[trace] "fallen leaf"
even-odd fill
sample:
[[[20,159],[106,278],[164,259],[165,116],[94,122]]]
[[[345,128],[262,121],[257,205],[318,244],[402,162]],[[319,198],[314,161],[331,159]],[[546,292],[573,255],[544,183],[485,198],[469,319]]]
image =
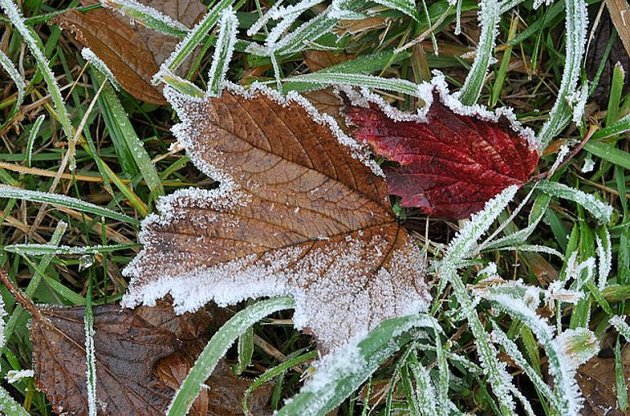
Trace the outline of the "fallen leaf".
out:
[[[310,50],[304,54],[304,62],[311,72],[315,72],[328,67],[343,63],[349,60],[353,59],[353,55],[342,53],[336,53],[329,51]]]
[[[223,359],[218,364],[210,378],[205,383],[209,388],[202,389],[189,412],[189,416],[243,416],[242,404],[241,402],[245,392],[251,384],[251,380],[238,377],[234,374]],[[198,340],[186,342],[182,348],[175,353],[159,361],[156,368],[156,374],[166,385],[175,390],[182,384],[190,369],[205,346],[205,342]],[[274,412],[267,405],[273,389],[272,384],[266,384],[253,391],[249,401],[250,414],[258,416],[270,415]]]
[[[163,414],[174,393],[173,389],[158,379],[153,373],[155,362],[176,352],[181,344],[180,339],[191,339],[200,335],[205,329],[210,319],[204,310],[192,315],[175,316],[171,306],[164,302],[153,308],[144,307],[133,310],[122,310],[117,304],[94,307],[94,336],[97,382],[97,400],[100,415],[148,415]],[[86,370],[84,307],[71,308],[42,308],[34,314],[31,329],[33,348],[33,367],[38,387],[45,392],[55,413],[83,415],[88,414]]]
[[[481,210],[486,202],[510,185],[520,185],[527,180],[538,162],[538,153],[526,138],[514,132],[506,123],[489,121],[487,116],[463,115],[463,105],[454,110],[442,102],[443,94],[435,93],[431,105],[420,118],[401,113],[387,106],[388,115],[380,105],[373,103],[363,107],[349,103],[345,111],[350,121],[357,126],[354,136],[357,140],[369,143],[376,154],[399,165],[384,168],[390,193],[402,197],[401,206],[419,208],[428,215],[453,219],[467,218],[470,214]]]
[[[304,93],[304,95],[309,101],[320,113],[332,116],[337,122],[340,128],[346,133],[348,133],[345,123],[344,115],[342,114],[343,102],[335,92],[333,88],[329,86],[329,88]]]
[[[212,300],[222,305],[265,296],[291,295],[296,299],[295,325],[312,333],[324,351],[340,346],[353,336],[367,332],[384,319],[416,313],[427,309],[428,297],[423,255],[390,211],[385,181],[374,173],[379,168],[368,160],[361,162],[360,146],[341,132],[332,118],[320,114],[302,97],[292,92],[286,100],[263,86],[249,94],[231,84],[220,98],[197,100],[166,90],[166,94],[182,121],[173,130],[198,168],[222,183],[214,190],[191,189],[178,191],[158,202],[159,213],[144,220],[140,239],[145,247],[124,272],[132,278],[123,302],[126,307],[149,304],[170,293],[179,312],[193,311]]]
[[[162,104],[166,102],[160,90],[151,84],[151,78],[158,72],[160,64],[165,61],[180,41],[175,37],[166,35],[137,24],[132,24],[129,19],[110,9],[103,8],[88,11],[84,13],[73,10],[68,11],[54,19],[53,23],[58,24],[65,30],[69,30],[83,46],[88,47],[102,60],[106,63],[122,87],[137,99],[156,104]],[[192,26],[208,10],[199,0],[180,0],[176,1],[160,0],[141,0],[142,4],[152,7],[188,27]],[[82,0],[83,5],[97,4],[96,0]]]
[[[603,59],[610,40],[611,35],[615,32],[615,27],[607,8],[602,13],[597,25],[594,30],[587,52],[585,59],[585,67],[590,80],[594,80]],[[616,64],[619,63],[626,74],[630,71],[630,56],[624,46],[620,37],[617,37],[611,49],[602,71],[600,79],[593,93],[594,98],[601,108],[607,108],[610,92],[613,70]],[[630,84],[625,81],[623,89],[623,95],[630,90]]]
[[[582,416],[623,416],[629,414],[618,408],[617,400],[615,376],[615,358],[601,358],[596,356],[578,368],[576,379],[585,399],[584,406],[581,413]],[[630,346],[626,345],[622,351],[622,359],[625,375],[626,385],[630,385]]]

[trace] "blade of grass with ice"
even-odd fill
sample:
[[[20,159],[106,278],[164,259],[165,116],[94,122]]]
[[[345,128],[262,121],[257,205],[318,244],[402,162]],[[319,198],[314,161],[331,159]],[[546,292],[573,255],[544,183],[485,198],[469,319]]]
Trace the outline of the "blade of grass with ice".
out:
[[[39,133],[41,126],[45,118],[45,114],[41,114],[36,120],[33,124],[29,133],[26,152],[27,158],[26,162],[28,167],[31,167],[32,153],[34,142],[36,138]]]
[[[94,322],[91,297],[92,285],[91,278],[88,276],[88,287],[86,297],[86,303],[84,311],[85,346],[86,362],[86,376],[87,392],[88,416],[97,416],[97,394],[96,390],[97,386],[97,380],[96,363],[94,341]]]
[[[491,61],[496,39],[498,34],[498,24],[500,19],[499,10],[499,6],[497,0],[484,0],[480,2],[479,21],[479,25],[481,29],[480,37],[475,54],[475,59],[463,85],[457,96],[462,103],[466,105],[472,105],[476,103],[482,90],[487,72]]]
[[[301,51],[306,48],[309,42],[313,42],[325,34],[331,32],[337,23],[338,19],[330,16],[331,6],[325,12],[321,13],[297,28],[279,41],[275,52],[279,55],[290,55]],[[364,3],[362,0],[350,0],[345,3],[345,6],[351,9],[356,9]]]
[[[238,312],[231,318],[216,332],[197,359],[180,388],[176,393],[166,413],[170,416],[177,416],[187,414],[205,382],[212,373],[217,364],[237,338],[256,322],[277,311],[293,308],[295,303],[291,297],[280,297],[258,302]]]
[[[208,88],[207,95],[215,97],[220,95],[223,88],[226,76],[235,46],[238,21],[235,13],[232,8],[227,8],[221,15],[219,23],[220,29],[216,44],[211,66],[208,76]]]
[[[415,1],[411,0],[373,0],[374,2],[395,10],[397,10],[403,13],[412,18],[416,21],[420,20],[416,6]]]
[[[597,199],[591,194],[587,194],[579,190],[557,182],[545,181],[540,181],[537,186],[539,190],[551,196],[566,199],[577,203],[588,211],[601,223],[606,223],[610,221],[613,210],[613,207]]]
[[[504,364],[497,359],[497,350],[489,343],[489,337],[475,310],[475,305],[463,281],[457,272],[457,268],[467,259],[476,254],[478,250],[477,240],[487,231],[498,216],[514,197],[517,190],[516,185],[507,188],[487,203],[481,212],[474,214],[453,240],[438,267],[438,275],[447,282],[451,284],[454,294],[476,340],[476,346],[484,372],[487,376],[495,394],[499,401],[500,412],[504,415],[509,415],[513,413],[514,405],[510,391],[511,386],[506,382]]]
[[[89,254],[106,253],[137,248],[141,245],[134,243],[129,243],[127,244],[107,245],[85,246],[60,246],[53,244],[17,244],[5,246],[4,250],[8,252],[17,253],[30,256],[67,255],[82,255]]]
[[[627,170],[630,170],[630,153],[617,148],[612,145],[597,141],[591,139],[584,147],[585,150],[592,154],[619,166]],[[628,130],[620,132],[622,134]],[[630,117],[628,117],[628,121],[630,122]]]
[[[175,72],[192,53],[197,46],[201,44],[204,39],[218,22],[224,10],[231,6],[237,0],[220,0],[188,34],[177,46],[173,53],[167,59],[161,66],[169,71],[166,72]],[[153,83],[159,83],[162,75],[162,68],[153,79]]]
[[[624,317],[616,315],[609,319],[610,324],[614,326],[617,331],[630,343],[630,325],[627,324]]]
[[[391,78],[386,78],[369,75],[344,73],[320,72],[300,75],[284,79],[283,82],[299,82],[323,85],[346,85],[379,89],[397,92],[417,97],[420,96],[418,85],[412,82],[401,79]]]
[[[411,337],[410,331],[418,327],[431,328],[439,326],[433,318],[427,315],[421,314],[386,320],[382,322],[368,334],[362,338],[353,340],[321,360],[314,375],[307,381],[301,391],[286,402],[285,406],[276,413],[277,416],[288,416],[297,415],[306,416],[327,414],[348,397],[376,371],[383,361],[399,350],[401,346],[410,341]]]
[[[568,125],[572,118],[572,111],[569,101],[571,97],[575,97],[579,89],[578,84],[581,73],[582,58],[584,53],[587,35],[587,26],[588,22],[586,1],[580,0],[565,0],[565,7],[566,39],[564,68],[559,89],[556,100],[549,114],[548,119],[538,134],[539,147],[541,150],[547,147],[551,140],[555,137]]]
[[[579,364],[583,362],[598,351],[598,346],[594,334],[587,329],[567,330],[556,337],[554,328],[550,325],[523,301],[522,297],[514,297],[502,292],[495,293],[493,287],[475,292],[480,296],[492,302],[493,305],[530,328],[544,349],[548,359],[550,373],[554,379],[554,385],[556,389],[557,409],[559,414],[570,416],[577,416],[581,408],[581,395],[575,379],[575,372]]]
[[[46,254],[39,262],[37,267],[31,278],[25,291],[25,295],[29,298],[32,298],[40,284],[43,277],[42,271],[47,269],[54,256],[53,254]],[[5,328],[5,332],[8,338],[11,336],[17,324],[24,313],[22,306],[18,305],[9,319]],[[55,247],[60,243],[61,239],[67,228],[67,224],[61,220],[57,225],[55,229],[48,245]]]
[[[0,198],[12,198],[16,199],[42,203],[47,203],[52,205],[59,206],[108,218],[138,226],[139,221],[124,214],[87,202],[68,196],[24,189],[1,185],[0,188]]]
[[[137,167],[150,190],[157,195],[164,195],[164,190],[156,168],[142,142],[136,133],[128,116],[112,87],[105,85],[101,93],[98,97],[98,102],[103,114],[105,123],[115,145],[117,145],[120,153],[129,157]],[[97,85],[101,85],[105,80],[99,73],[93,73],[93,77]]]
[[[16,4],[11,0],[0,0],[0,6],[5,12],[8,17],[29,48],[36,61],[37,66],[45,81],[56,111],[57,116],[70,145],[69,151],[74,152],[73,143],[72,139],[74,135],[74,131],[59,87],[52,71],[42,49],[41,50],[39,40],[35,38],[32,31],[25,25],[23,17]]]
[[[0,65],[14,82],[17,92],[16,100],[11,110],[7,116],[4,123],[0,127],[2,127],[12,119],[22,105],[24,100],[26,84],[20,73],[7,55],[0,49]]]
[[[184,37],[188,34],[189,30],[186,26],[168,16],[153,8],[133,0],[101,0],[102,5],[119,13],[127,17],[136,23],[165,34],[171,35],[177,37]]]

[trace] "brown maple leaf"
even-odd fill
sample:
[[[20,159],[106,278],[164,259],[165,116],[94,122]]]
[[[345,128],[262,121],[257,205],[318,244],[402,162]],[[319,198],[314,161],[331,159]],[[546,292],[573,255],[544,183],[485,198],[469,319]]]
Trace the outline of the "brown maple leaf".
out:
[[[151,84],[151,78],[158,72],[160,64],[164,62],[180,41],[176,37],[163,34],[137,24],[133,25],[127,18],[112,10],[103,8],[82,12],[70,10],[55,18],[52,22],[73,33],[79,43],[89,48],[107,65],[123,88],[137,99],[156,104],[165,104],[166,102],[160,90]],[[208,10],[199,0],[141,0],[140,2],[161,12],[189,28]],[[83,5],[98,4],[96,0],[82,0]]]
[[[357,159],[360,147],[340,131],[331,117],[320,114],[298,94],[291,94],[285,99],[266,89],[247,93],[231,85],[221,97],[195,100],[167,89],[167,95],[182,121],[174,131],[194,162],[202,171],[221,182],[219,188],[212,190],[190,189],[176,192],[158,202],[159,213],[145,219],[140,238],[145,247],[124,272],[133,278],[123,303],[131,307],[152,302],[170,293],[179,312],[192,311],[213,300],[220,304],[232,304],[245,299],[267,296],[291,295],[296,299],[295,324],[312,332],[324,350],[335,348],[354,336],[368,331],[384,319],[415,313],[427,309],[428,297],[423,255],[391,213],[384,179],[374,173],[379,167]]]

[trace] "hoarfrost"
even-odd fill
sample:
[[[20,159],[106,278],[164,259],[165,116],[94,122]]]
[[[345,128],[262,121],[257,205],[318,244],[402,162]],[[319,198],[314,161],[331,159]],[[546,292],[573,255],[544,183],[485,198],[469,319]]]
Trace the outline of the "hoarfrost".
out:
[[[106,7],[119,13],[123,16],[127,17],[125,12],[128,8],[134,12],[143,14],[158,22],[162,22],[167,25],[186,32],[190,29],[180,22],[170,17],[151,7],[145,5],[135,0],[101,0],[101,4]]]
[[[25,378],[33,377],[35,372],[31,369],[24,369],[22,370],[12,370],[8,371],[5,377],[8,383],[13,384],[20,381]]]
[[[4,319],[7,315],[3,298],[0,295],[0,348],[4,348],[6,342],[5,335],[5,321]]]
[[[612,267],[612,251],[610,235],[608,229],[605,227],[604,238],[604,242],[598,235],[596,238],[598,261],[598,288],[603,291],[606,286],[607,279]]]
[[[624,336],[624,337],[630,343],[630,327],[625,321],[625,317],[620,316],[616,315],[609,319],[610,324],[614,326],[617,331]]]
[[[97,383],[96,362],[94,342],[94,335],[93,320],[92,315],[87,313],[84,315],[85,327],[85,342],[86,364],[86,378],[87,390],[88,412],[88,416],[96,416],[98,411],[97,404],[97,400],[96,387]]]
[[[216,47],[213,55],[211,67],[209,71],[209,87],[206,96],[220,95],[222,89],[224,84],[237,39],[236,37],[238,22],[236,14],[232,8],[227,8],[222,13],[219,21],[220,29],[216,43]]]
[[[583,173],[587,173],[592,172],[595,166],[595,163],[590,153],[588,153],[583,162],[583,167],[582,165],[581,172]]]
[[[103,74],[113,87],[116,91],[120,91],[120,86],[117,80],[105,62],[100,59],[90,48],[84,47],[81,52],[82,57],[88,62],[94,66],[97,70]]]

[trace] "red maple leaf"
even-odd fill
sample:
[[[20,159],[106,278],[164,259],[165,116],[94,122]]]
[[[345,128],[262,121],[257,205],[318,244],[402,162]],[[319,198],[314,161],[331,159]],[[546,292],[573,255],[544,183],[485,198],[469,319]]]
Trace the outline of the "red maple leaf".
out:
[[[398,166],[384,167],[390,194],[402,197],[401,207],[418,207],[425,213],[432,216],[454,219],[466,218],[472,213],[481,210],[486,202],[510,185],[522,185],[528,178],[538,162],[538,153],[525,137],[513,131],[507,123],[487,121],[475,116],[457,114],[441,102],[436,93],[433,102],[426,115],[426,121],[406,121],[394,120],[373,102],[366,108],[347,104],[346,112],[350,121],[358,127],[353,136],[359,141],[368,143],[376,154],[390,161],[397,162]]]

